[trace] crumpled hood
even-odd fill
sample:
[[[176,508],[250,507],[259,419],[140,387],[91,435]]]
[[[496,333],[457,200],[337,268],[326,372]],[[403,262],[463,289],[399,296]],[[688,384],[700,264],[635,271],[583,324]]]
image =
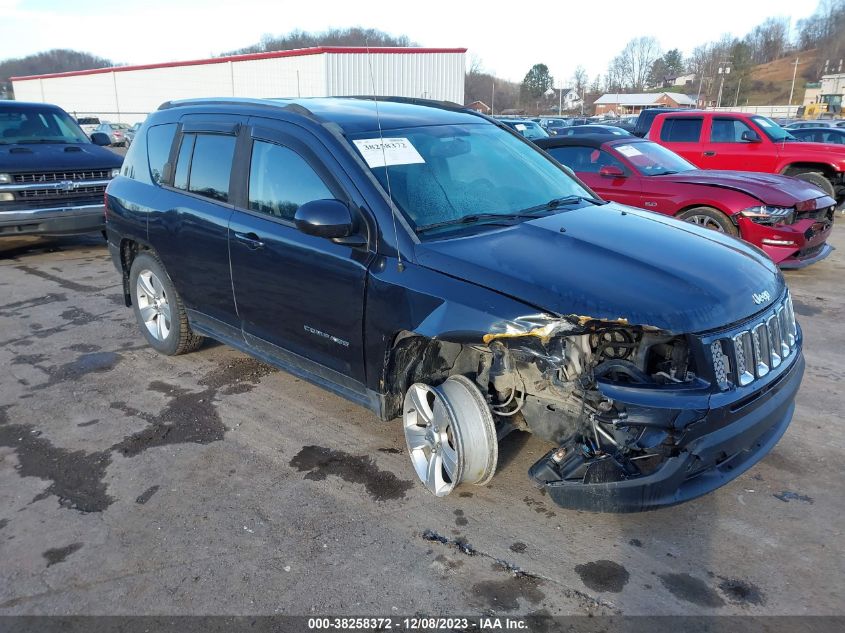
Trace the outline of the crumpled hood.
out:
[[[791,207],[800,202],[816,199],[825,195],[816,187],[800,179],[780,175],[752,172],[709,170],[692,170],[687,172],[649,177],[662,182],[668,182],[726,188],[750,195],[767,205]]]
[[[694,333],[717,329],[755,314],[780,296],[786,286],[780,272],[762,251],[728,236],[649,212],[610,203],[605,206],[579,208],[501,229],[496,227],[477,235],[425,242],[416,247],[418,264],[502,293],[559,316],[575,315],[604,320],[626,319],[631,324],[652,326],[675,333]],[[751,295],[768,291],[770,300],[758,306]]]
[[[0,173],[17,172],[42,172],[117,168],[122,165],[122,157],[106,148],[91,144],[48,144],[0,144]]]

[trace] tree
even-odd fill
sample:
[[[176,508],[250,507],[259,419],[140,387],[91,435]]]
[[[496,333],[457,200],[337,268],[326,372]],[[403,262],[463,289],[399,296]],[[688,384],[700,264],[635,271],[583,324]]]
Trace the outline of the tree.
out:
[[[675,77],[685,74],[685,66],[681,52],[677,49],[672,49],[665,54],[662,59],[666,69],[666,73],[668,76]]]
[[[636,91],[642,91],[648,79],[655,62],[661,55],[659,42],[653,37],[643,36],[630,40],[619,54],[612,61],[608,71],[608,78],[611,83],[616,83],[619,87],[632,89]]]
[[[321,46],[364,46],[377,47],[396,46],[401,47],[420,46],[405,36],[393,36],[385,32],[375,29],[366,29],[359,26],[350,28],[330,29],[317,33],[295,30],[287,34],[278,36],[264,35],[259,43],[223,54],[224,55],[256,53]]]
[[[577,66],[572,78],[572,86],[579,98],[583,98],[587,89],[588,76],[584,67],[580,65]]]
[[[539,99],[553,84],[553,79],[549,72],[548,67],[544,64],[540,63],[534,65],[527,73],[522,83],[522,93],[524,98]]]

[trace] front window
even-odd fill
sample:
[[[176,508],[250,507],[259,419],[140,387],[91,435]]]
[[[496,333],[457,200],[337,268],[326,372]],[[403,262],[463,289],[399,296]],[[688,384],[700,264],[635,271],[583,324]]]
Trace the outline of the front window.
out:
[[[612,146],[616,151],[627,159],[642,176],[653,176],[671,174],[697,169],[695,166],[677,154],[659,144],[647,141],[623,144]]]
[[[751,119],[758,127],[770,140],[774,142],[790,141],[797,140],[789,132],[767,117],[757,115],[759,116],[752,116]]]
[[[386,132],[383,141],[372,132],[351,137],[353,143],[385,190],[391,192],[395,204],[419,234],[426,227],[439,223],[469,221],[478,214],[513,215],[557,199],[592,198],[592,194],[542,154],[498,127],[482,123],[476,124],[428,126]]]
[[[69,143],[90,143],[89,139],[68,114],[49,108],[22,108],[18,110],[4,109],[0,113],[0,144]]]

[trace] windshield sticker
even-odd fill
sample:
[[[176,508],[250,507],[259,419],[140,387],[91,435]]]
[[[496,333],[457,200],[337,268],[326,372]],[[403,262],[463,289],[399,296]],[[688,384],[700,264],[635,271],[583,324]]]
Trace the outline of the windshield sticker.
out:
[[[526,130],[526,126],[525,124],[517,123],[515,125],[515,129],[519,131],[524,131]]]
[[[623,145],[621,146],[617,146],[616,149],[617,151],[625,156],[630,158],[642,155],[642,152],[630,145]]]
[[[387,166],[426,163],[423,158],[407,138],[374,138],[372,139],[352,140],[355,145],[368,165],[371,169]]]
[[[768,121],[762,118],[758,118],[754,120],[756,121],[755,122],[762,126],[767,128],[772,127],[772,124]]]

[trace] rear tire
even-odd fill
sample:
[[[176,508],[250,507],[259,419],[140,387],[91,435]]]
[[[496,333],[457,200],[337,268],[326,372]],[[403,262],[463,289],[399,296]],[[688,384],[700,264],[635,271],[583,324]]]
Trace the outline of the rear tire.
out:
[[[797,172],[789,174],[793,177],[797,178],[814,185],[819,188],[832,198],[835,198],[835,191],[832,184],[821,172],[804,171],[806,172]]]
[[[152,348],[165,355],[178,355],[196,350],[202,343],[203,337],[196,334],[191,330],[182,301],[160,261],[151,252],[142,252],[134,259],[130,271],[129,285],[132,298],[133,310],[142,333]]]
[[[709,207],[695,207],[678,214],[677,218],[703,227],[730,235],[735,237],[739,235],[737,227],[733,224],[728,216],[716,209]]]

